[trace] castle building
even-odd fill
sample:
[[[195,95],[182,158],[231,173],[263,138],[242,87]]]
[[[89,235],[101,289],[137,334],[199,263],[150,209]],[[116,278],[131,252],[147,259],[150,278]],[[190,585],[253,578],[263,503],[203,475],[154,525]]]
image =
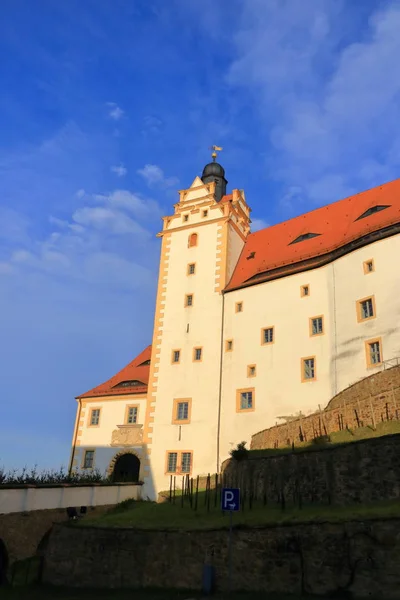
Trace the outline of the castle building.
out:
[[[88,470],[95,468],[118,477],[144,481],[144,496],[155,500],[158,492],[169,488],[170,475],[199,475],[218,471],[232,448],[258,431],[275,424],[280,417],[309,412],[325,406],[334,395],[356,381],[380,369],[384,361],[400,355],[400,332],[396,323],[400,310],[400,292],[396,263],[400,248],[400,179],[390,182],[251,234],[250,210],[243,190],[236,189],[227,194],[224,168],[214,160],[204,168],[202,178],[196,177],[189,188],[181,191],[173,213],[163,218],[159,274],[152,344],[111,379],[77,398],[78,403],[70,468]]]

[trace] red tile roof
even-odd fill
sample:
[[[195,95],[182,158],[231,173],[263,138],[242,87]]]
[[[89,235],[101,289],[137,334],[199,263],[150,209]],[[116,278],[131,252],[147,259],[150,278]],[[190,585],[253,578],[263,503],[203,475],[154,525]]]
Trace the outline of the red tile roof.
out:
[[[225,289],[227,291],[249,285],[260,281],[288,274],[292,264],[292,272],[296,272],[295,265],[307,267],[305,261],[309,261],[308,269],[319,265],[315,258],[327,256],[333,251],[343,248],[350,243],[354,244],[348,251],[357,246],[356,241],[373,232],[377,232],[392,225],[400,223],[400,178],[391,182],[317,209],[292,219],[250,234],[247,239],[230,281]],[[389,207],[364,218],[357,220],[366,210],[378,205],[389,205]],[[292,244],[298,237],[308,233],[320,234],[321,235]],[[324,264],[321,259],[319,264]]]
[[[145,394],[147,391],[147,386],[149,378],[150,366],[141,364],[151,359],[151,344],[144,350],[138,356],[120,371],[106,382],[79,396],[76,398],[87,398],[91,397],[115,395],[130,394]],[[144,384],[129,387],[115,388],[115,386],[124,381],[138,380]]]

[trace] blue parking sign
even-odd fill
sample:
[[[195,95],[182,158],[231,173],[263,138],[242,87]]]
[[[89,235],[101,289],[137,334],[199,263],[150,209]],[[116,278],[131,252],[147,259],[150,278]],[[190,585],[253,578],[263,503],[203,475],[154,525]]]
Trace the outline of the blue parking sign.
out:
[[[228,511],[235,512],[240,510],[240,488],[222,488],[222,511]]]

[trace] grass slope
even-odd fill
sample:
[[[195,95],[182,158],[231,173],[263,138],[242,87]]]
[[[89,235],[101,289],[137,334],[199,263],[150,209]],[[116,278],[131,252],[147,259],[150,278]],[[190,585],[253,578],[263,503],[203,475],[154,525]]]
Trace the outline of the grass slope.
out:
[[[169,503],[133,502],[124,510],[113,510],[101,516],[93,516],[89,515],[72,526],[85,527],[128,528],[155,530],[159,529],[182,530],[217,529],[229,527],[229,518],[227,514],[223,514],[219,508],[219,501],[214,508],[214,498],[209,513],[204,505],[204,494],[199,494],[199,506],[197,511],[192,510],[186,502],[183,508],[178,500],[175,505]],[[294,507],[288,507],[283,511],[280,506],[264,505],[259,502],[253,504],[253,509],[235,513],[233,519],[235,525],[249,526],[278,525],[294,523],[333,522],[349,520],[365,520],[377,518],[400,518],[400,502],[387,502],[366,506],[357,505],[344,507],[339,507],[312,505],[305,506],[301,509]]]

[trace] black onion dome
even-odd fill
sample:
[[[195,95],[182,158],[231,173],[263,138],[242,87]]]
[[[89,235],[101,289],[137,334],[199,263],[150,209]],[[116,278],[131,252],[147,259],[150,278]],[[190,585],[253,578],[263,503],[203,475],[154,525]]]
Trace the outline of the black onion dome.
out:
[[[220,177],[225,178],[225,171],[224,169],[219,163],[215,162],[210,162],[205,166],[203,170],[202,176],[201,178],[203,179],[207,177]]]

